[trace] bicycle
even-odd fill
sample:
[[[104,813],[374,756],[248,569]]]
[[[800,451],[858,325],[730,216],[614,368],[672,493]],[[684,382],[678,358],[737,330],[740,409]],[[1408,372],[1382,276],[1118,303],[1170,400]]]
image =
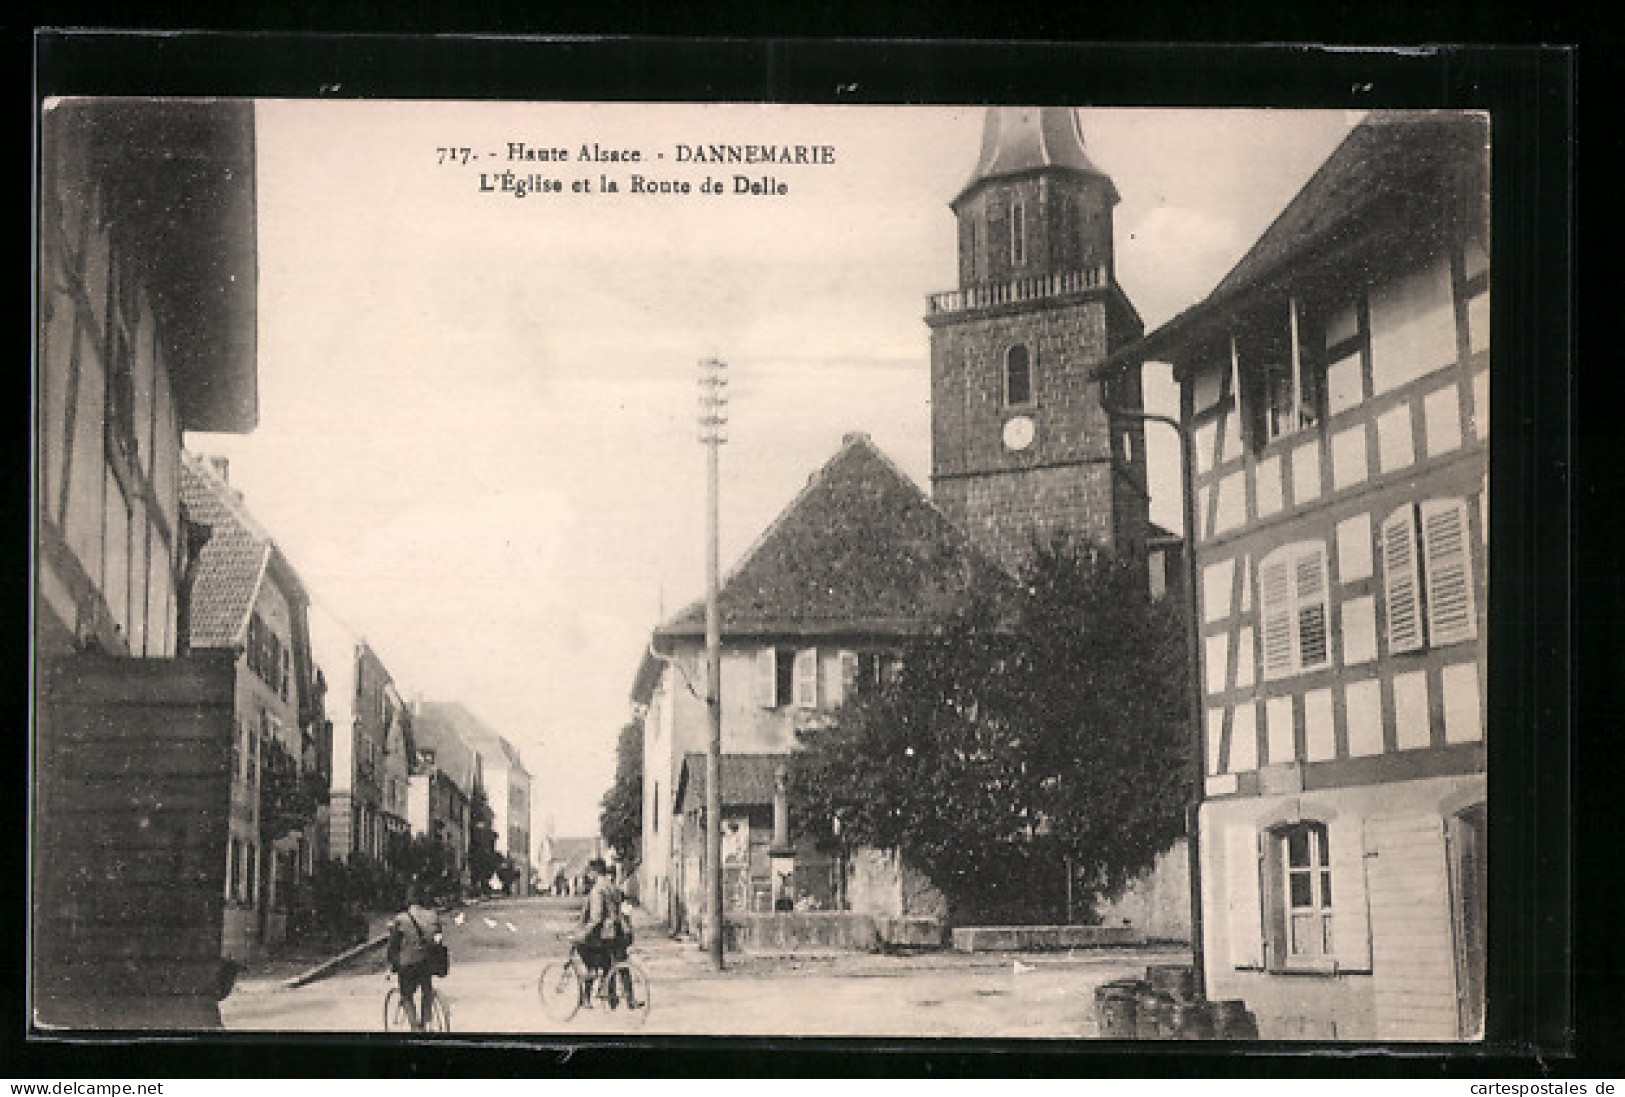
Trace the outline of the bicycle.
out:
[[[604,977],[595,977],[580,954],[579,948],[573,941],[567,959],[546,965],[539,976],[537,987],[542,1009],[550,1018],[562,1022],[570,1021],[583,1006],[598,1003],[609,1013],[625,1017],[629,1023],[641,1026],[647,1019],[650,1008],[650,994],[648,977],[642,968],[627,959],[615,959]],[[630,998],[623,992],[630,986]]]
[[[406,1002],[401,995],[395,977],[392,973],[389,977],[391,985],[385,997],[383,1012],[384,1029],[388,1032],[414,1032]],[[429,1005],[428,1016],[424,1019],[423,1032],[448,1033],[451,1026],[451,1012],[450,1003],[440,988],[436,987]]]

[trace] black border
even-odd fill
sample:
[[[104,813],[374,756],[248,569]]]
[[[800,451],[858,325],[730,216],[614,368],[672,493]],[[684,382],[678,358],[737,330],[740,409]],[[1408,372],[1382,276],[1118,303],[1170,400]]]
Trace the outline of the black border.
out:
[[[1495,124],[1493,373],[1490,781],[1492,822],[1492,1029],[1489,1050],[1464,1047],[1374,1050],[1358,1046],[1123,1047],[1095,1042],[742,1040],[649,1039],[635,1049],[585,1041],[572,1052],[514,1049],[502,1041],[404,1048],[368,1038],[188,1037],[143,1040],[23,1041],[4,1052],[5,1074],[47,1077],[522,1077],[551,1075],[778,1076],[1315,1076],[1329,1073],[1409,1076],[1558,1075],[1611,1061],[1613,1026],[1594,1028],[1576,1020],[1572,833],[1573,596],[1573,316],[1575,53],[1562,47],[1500,46],[1417,49],[818,38],[570,38],[211,32],[154,34],[48,31],[35,39],[33,100],[51,94],[909,103],[1049,103],[1095,106],[1431,107],[1489,109]],[[1605,627],[1621,620],[1617,584],[1582,616]],[[6,909],[23,912],[24,860],[9,859]],[[465,29],[492,30],[490,12],[463,12]],[[27,484],[27,429],[15,487]],[[1587,955],[1604,973],[1621,971],[1600,952]],[[377,15],[354,19],[355,30],[376,30]],[[411,10],[396,25],[410,27],[426,13]],[[787,27],[817,21],[815,7]],[[19,995],[14,1024],[26,1025]]]

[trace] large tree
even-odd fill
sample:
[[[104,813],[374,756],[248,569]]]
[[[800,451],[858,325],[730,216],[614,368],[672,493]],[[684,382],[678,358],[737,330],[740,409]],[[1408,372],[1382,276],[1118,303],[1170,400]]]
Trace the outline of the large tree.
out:
[[[600,832],[607,844],[615,850],[623,864],[635,862],[642,831],[643,729],[641,721],[634,720],[623,726],[618,736],[616,752],[616,770],[613,782],[602,798],[600,805]]]
[[[945,892],[956,920],[1048,921],[1064,910],[1068,864],[1074,873],[1074,901],[1084,909],[1143,871],[1183,830],[1191,776],[1183,623],[1171,606],[1147,596],[1143,567],[1109,560],[1089,546],[1037,547],[1018,584],[984,584],[943,627],[905,650],[900,673],[881,687],[857,693],[826,727],[809,730],[791,764],[792,797],[798,828],[829,842],[897,849]]]

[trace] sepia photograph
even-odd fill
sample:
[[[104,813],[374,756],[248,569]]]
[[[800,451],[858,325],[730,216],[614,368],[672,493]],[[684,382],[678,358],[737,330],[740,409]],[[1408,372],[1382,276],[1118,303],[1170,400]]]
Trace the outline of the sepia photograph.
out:
[[[402,1041],[799,1037],[1481,1045],[1488,998],[1489,431],[1492,114],[1479,110],[502,99],[75,95],[42,99],[38,116],[28,1017],[32,1033],[397,1034]]]

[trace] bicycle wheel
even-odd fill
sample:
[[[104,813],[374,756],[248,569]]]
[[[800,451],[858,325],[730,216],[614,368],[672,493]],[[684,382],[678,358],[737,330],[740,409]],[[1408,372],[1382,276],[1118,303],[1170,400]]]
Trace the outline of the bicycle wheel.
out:
[[[622,992],[618,1012],[632,1025],[640,1026],[647,1021],[651,1006],[649,979],[642,968],[629,962],[618,963],[611,979],[621,979],[619,986]],[[630,983],[631,995],[629,1000],[624,996],[626,983]]]
[[[424,1027],[425,1031],[445,1033],[449,1032],[451,1028],[451,1012],[450,1005],[441,992],[437,990],[434,995],[426,1018]]]
[[[556,962],[545,966],[539,977],[537,989],[543,1011],[551,1018],[560,1022],[570,1020],[580,1008],[583,992],[582,982],[574,963]]]
[[[392,987],[385,996],[383,1018],[385,1032],[410,1032],[412,1028],[406,1005],[397,988]]]

